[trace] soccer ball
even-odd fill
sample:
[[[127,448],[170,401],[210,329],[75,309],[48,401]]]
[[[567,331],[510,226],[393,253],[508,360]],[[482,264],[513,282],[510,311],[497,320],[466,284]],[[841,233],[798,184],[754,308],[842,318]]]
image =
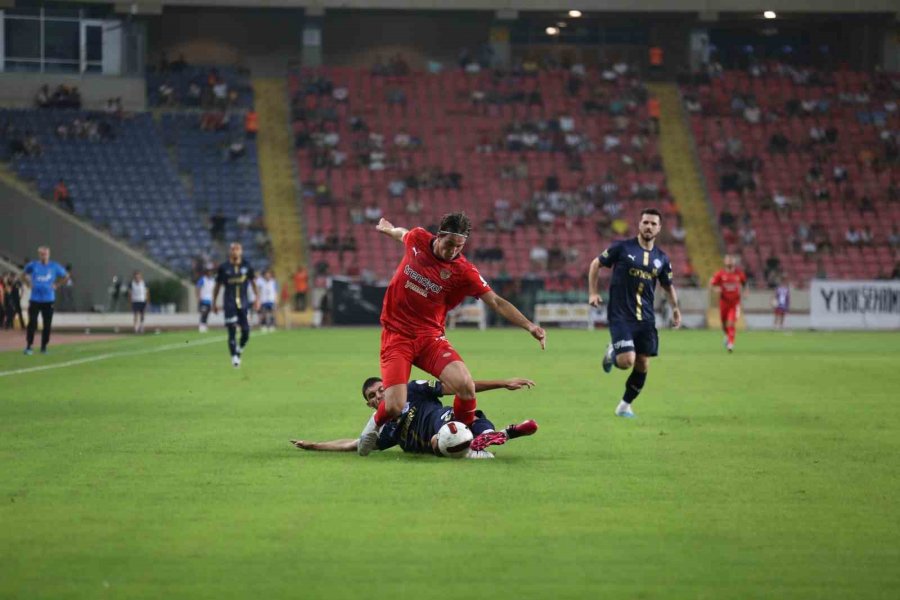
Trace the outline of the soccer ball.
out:
[[[460,422],[452,421],[443,425],[438,432],[438,448],[440,453],[444,456],[452,458],[463,458],[468,452],[470,444],[474,437],[472,432],[467,426]]]

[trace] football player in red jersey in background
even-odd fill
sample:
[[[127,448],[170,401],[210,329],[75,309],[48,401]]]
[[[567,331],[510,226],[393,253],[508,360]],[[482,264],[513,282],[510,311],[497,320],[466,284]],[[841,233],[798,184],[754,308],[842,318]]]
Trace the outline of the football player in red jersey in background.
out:
[[[378,231],[404,244],[405,253],[392,278],[385,297],[381,314],[382,332],[380,359],[385,397],[361,434],[358,447],[359,454],[365,456],[375,448],[380,430],[388,422],[400,415],[406,404],[407,383],[413,365],[439,379],[456,392],[453,404],[454,419],[469,425],[475,419],[476,401],[474,381],[467,367],[445,336],[444,327],[447,312],[459,304],[468,296],[478,298],[510,322],[526,330],[545,348],[545,331],[525,317],[517,308],[494,292],[476,269],[461,253],[471,230],[470,220],[463,212],[443,216],[437,236],[419,227],[409,230],[393,225],[383,217],[376,227]],[[497,442],[488,433],[471,446],[476,451]]]
[[[725,336],[725,346],[728,352],[732,352],[734,348],[736,329],[736,323],[740,314],[740,304],[742,290],[747,281],[745,273],[737,267],[735,257],[727,254],[724,258],[724,268],[716,272],[710,282],[710,286],[718,290],[721,323]]]

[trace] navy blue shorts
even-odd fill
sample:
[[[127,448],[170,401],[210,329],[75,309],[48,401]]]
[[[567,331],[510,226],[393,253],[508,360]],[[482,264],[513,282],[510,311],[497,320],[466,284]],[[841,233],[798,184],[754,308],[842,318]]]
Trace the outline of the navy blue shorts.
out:
[[[132,302],[132,311],[135,313],[144,313],[146,308],[146,302]]]
[[[243,329],[249,328],[248,311],[245,309],[225,309],[225,325],[236,325]]]
[[[615,355],[634,351],[637,355],[658,356],[658,333],[654,323],[628,322],[609,322],[609,328]]]

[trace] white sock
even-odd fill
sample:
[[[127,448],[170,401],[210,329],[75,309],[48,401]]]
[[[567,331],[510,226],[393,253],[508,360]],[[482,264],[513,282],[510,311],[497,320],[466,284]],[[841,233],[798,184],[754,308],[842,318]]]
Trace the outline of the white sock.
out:
[[[616,412],[631,412],[631,405],[623,400],[621,400],[616,410]]]

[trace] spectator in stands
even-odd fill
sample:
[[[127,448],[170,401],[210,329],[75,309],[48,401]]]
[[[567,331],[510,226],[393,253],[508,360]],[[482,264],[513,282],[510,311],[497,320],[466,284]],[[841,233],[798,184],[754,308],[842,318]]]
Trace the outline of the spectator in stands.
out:
[[[51,99],[49,90],[49,86],[45,84],[40,88],[35,97],[35,104],[37,108],[49,108],[51,105]]]
[[[851,226],[847,228],[844,238],[846,246],[856,247],[861,244],[861,232],[856,228]]]
[[[842,165],[836,164],[833,168],[833,180],[835,184],[841,184],[847,180],[848,176],[847,168]]]
[[[310,237],[309,244],[311,250],[324,250],[326,247],[326,239],[325,235],[321,229],[317,229]]]
[[[339,250],[343,251],[352,252],[357,252],[357,241],[355,236],[349,228],[347,232],[340,240]]]
[[[736,224],[736,220],[733,214],[726,208],[720,212],[719,221],[720,227],[724,228],[733,229]]]
[[[542,245],[538,243],[531,248],[529,256],[533,269],[537,271],[546,271],[549,255],[548,250]]]
[[[191,81],[188,87],[185,103],[188,107],[198,107],[201,105],[202,89],[200,85],[195,81]]]
[[[242,235],[246,233],[250,227],[252,221],[252,217],[249,212],[244,208],[239,214],[236,219],[236,223],[238,227],[239,233]]]
[[[769,255],[764,264],[764,276],[767,286],[774,289],[777,284],[778,279],[782,276],[782,267],[779,259],[772,254]]]
[[[250,139],[255,139],[257,135],[259,127],[258,119],[258,115],[255,110],[251,109],[245,114],[244,121],[244,128],[246,136]]]
[[[392,198],[398,198],[403,196],[406,190],[406,184],[403,179],[399,178],[395,178],[389,182],[388,186],[388,190],[389,194]]]
[[[870,226],[866,225],[862,230],[859,230],[860,240],[860,245],[865,246],[869,246],[873,245],[874,241],[874,234]]]
[[[332,96],[336,103],[346,103],[349,98],[349,89],[345,86],[335,86],[332,92]]]
[[[376,223],[382,218],[383,214],[382,208],[375,204],[371,204],[365,208],[364,213],[366,220],[370,223]]]
[[[242,157],[246,154],[246,147],[243,138],[235,138],[228,147],[227,154],[228,158],[233,161],[238,159]]]
[[[167,80],[158,86],[158,90],[160,105],[170,107],[176,104],[175,90],[171,83]]]
[[[64,208],[70,212],[74,212],[74,205],[69,191],[63,179],[59,179],[55,187],[54,186],[53,197],[54,203]]]
[[[892,227],[891,232],[887,240],[889,245],[892,249],[896,249],[900,248],[900,230],[898,230],[898,227],[895,223]]]
[[[896,261],[893,269],[891,275],[891,279],[896,280],[900,280],[900,260]]]
[[[790,146],[790,141],[781,131],[777,131],[770,137],[769,144],[769,149],[770,153],[786,153]]]
[[[315,188],[315,201],[317,206],[330,206],[332,202],[332,197],[330,187],[324,182],[319,182]]]
[[[213,239],[220,242],[224,241],[225,236],[226,218],[220,209],[210,217],[210,234]]]
[[[216,107],[222,110],[228,108],[228,95],[229,91],[228,86],[224,79],[216,78],[212,86],[213,99]]]
[[[861,198],[859,205],[859,212],[861,216],[868,212],[875,214],[877,214],[877,211],[875,205],[870,196],[867,194]]]
[[[401,106],[401,107],[405,108],[407,103],[407,99],[405,91],[401,88],[395,87],[389,89],[386,93],[386,100],[388,104]]]
[[[748,105],[743,111],[743,116],[746,121],[751,124],[760,124],[762,115],[760,107],[755,104]]]
[[[308,273],[304,266],[299,264],[293,275],[294,293],[294,309],[298,311],[305,311],[307,303],[308,283]]]
[[[332,229],[327,236],[324,249],[328,251],[336,251],[340,249],[341,245],[341,239],[336,229]]]
[[[422,202],[418,200],[415,197],[411,197],[407,203],[405,209],[407,214],[412,215],[417,215],[421,213],[423,207]]]
[[[25,155],[29,157],[40,157],[43,153],[43,148],[36,135],[27,131],[25,136],[21,143],[21,146]]]

